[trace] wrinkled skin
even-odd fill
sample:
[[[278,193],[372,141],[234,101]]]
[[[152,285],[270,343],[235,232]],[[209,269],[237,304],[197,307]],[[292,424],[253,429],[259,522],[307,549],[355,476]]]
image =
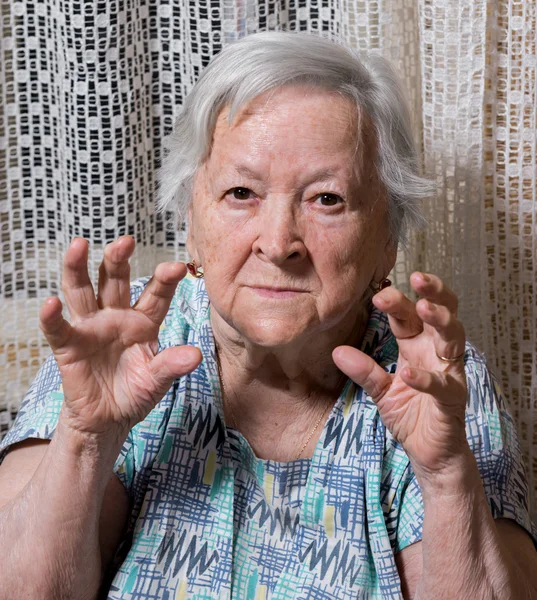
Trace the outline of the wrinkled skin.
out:
[[[371,297],[370,284],[385,277],[394,265],[396,250],[389,233],[386,199],[374,169],[374,140],[365,115],[357,115],[348,100],[322,90],[289,86],[257,98],[229,125],[225,109],[218,118],[210,155],[197,173],[190,215],[188,250],[204,269],[214,331],[237,402],[241,402],[240,385],[248,386],[258,375],[256,403],[237,405],[246,419],[249,411],[269,409],[285,419],[289,395],[310,398],[309,389],[335,390],[342,371],[366,389],[376,402],[382,418],[410,456],[415,469],[432,478],[452,466],[467,449],[464,432],[466,385],[462,361],[446,364],[436,356],[457,357],[464,351],[464,331],[456,315],[456,297],[437,277],[414,273],[410,283],[422,298],[416,305],[392,287],[373,296],[374,305],[387,313],[401,352],[396,375],[390,375],[354,347],[363,334]],[[189,347],[170,348],[156,355],[158,329],[168,309],[177,284],[186,272],[183,264],[162,263],[134,308],[129,306],[129,260],[135,243],[127,236],[107,246],[100,271],[97,298],[87,273],[87,243],[75,239],[65,256],[63,285],[72,323],[63,320],[59,299],[48,299],[41,311],[41,326],[59,363],[65,396],[62,418],[73,428],[96,436],[115,430],[124,432],[144,418],[176,378],[196,368],[202,357],[197,349]],[[317,405],[306,414],[305,432],[318,417]],[[356,142],[357,119],[363,135]]]
[[[415,273],[411,276],[411,285],[422,298],[415,304],[394,288],[384,289],[373,298],[374,305],[388,314],[391,327],[399,346],[399,356],[396,373],[392,375],[387,373],[369,357],[354,348],[342,346],[334,350],[333,357],[340,368],[366,389],[376,403],[383,421],[404,448],[411,460],[414,470],[422,481],[428,480],[433,484],[440,480],[444,474],[453,474],[470,454],[465,431],[465,415],[467,388],[463,360],[450,363],[442,362],[437,356],[454,358],[463,355],[465,346],[464,328],[457,318],[457,297],[435,275]]]
[[[272,368],[271,380],[300,378],[304,372],[330,370],[323,358],[329,348],[336,366],[365,388],[377,403],[382,419],[425,473],[436,474],[467,448],[464,431],[466,385],[462,360],[449,365],[436,356],[459,356],[464,350],[464,331],[456,316],[456,297],[434,275],[427,280],[415,273],[410,283],[423,299],[415,305],[394,289],[385,289],[373,298],[377,307],[387,313],[401,349],[396,376],[389,376],[364,354],[346,344],[355,345],[363,333],[362,326],[367,315],[370,283],[385,278],[395,262],[395,249],[388,228],[386,200],[373,168],[374,147],[366,119],[362,119],[363,136],[357,147],[355,136],[357,116],[348,100],[325,91],[291,86],[258,97],[230,125],[224,110],[217,121],[211,154],[198,173],[190,216],[188,248],[195,260],[204,267],[207,289],[213,307],[212,320],[217,342],[223,349],[234,347],[235,362],[255,373],[263,362],[275,359],[282,371]]]
[[[137,422],[142,421],[170,387],[174,379],[194,369],[202,359],[199,349],[186,346],[171,348],[157,355],[159,326],[167,312],[177,284],[187,271],[182,263],[163,263],[157,267],[154,275],[134,307],[130,307],[130,284],[128,260],[134,249],[134,239],[123,237],[107,246],[99,274],[99,284],[97,297],[89,279],[87,266],[88,246],[86,241],[79,238],[74,239],[64,258],[63,288],[71,319],[70,324],[62,317],[62,304],[58,298],[48,298],[40,311],[40,325],[53,351],[61,373],[64,398],[61,417],[65,425],[78,433],[102,439],[124,437]]]
[[[306,342],[338,327],[350,330],[358,318],[364,319],[364,296],[370,296],[369,284],[387,275],[393,265],[395,253],[387,225],[386,203],[370,161],[371,143],[365,146],[361,164],[356,164],[356,117],[350,101],[324,91],[299,87],[290,87],[258,97],[229,127],[225,109],[218,118],[210,156],[197,175],[191,211],[188,248],[191,254],[204,268],[207,290],[216,313],[214,326],[224,328],[222,320],[249,342],[264,347],[287,347],[296,351]],[[287,298],[262,296],[255,286],[292,288],[301,291]],[[241,197],[236,188],[247,190]]]

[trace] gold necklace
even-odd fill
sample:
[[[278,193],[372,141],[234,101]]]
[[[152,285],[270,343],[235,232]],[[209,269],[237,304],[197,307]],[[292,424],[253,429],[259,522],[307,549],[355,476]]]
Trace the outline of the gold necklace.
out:
[[[230,404],[227,400],[227,394],[224,383],[222,370],[218,351],[216,351],[216,356],[220,385],[222,393],[223,407],[227,406],[231,414],[233,427],[238,430],[236,419]],[[294,459],[297,460],[301,457],[312,437],[327,413],[332,407],[329,405],[321,415],[314,426],[300,450]]]
[[[233,427],[238,430],[236,419],[230,404],[226,402],[227,393],[225,389],[222,371],[219,355],[218,351],[216,351],[216,359],[217,363],[218,371],[223,403],[223,408],[227,404],[231,414]]]

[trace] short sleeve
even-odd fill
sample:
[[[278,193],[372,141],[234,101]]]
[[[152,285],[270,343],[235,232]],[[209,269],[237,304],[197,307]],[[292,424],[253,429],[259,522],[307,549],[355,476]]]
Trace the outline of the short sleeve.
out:
[[[402,487],[399,493],[400,500],[397,518],[397,527],[395,535],[394,552],[399,552],[404,548],[422,539],[423,519],[423,504],[420,487],[409,463],[406,476],[402,483]]]
[[[43,364],[39,370],[20,406],[15,422],[3,439],[0,445],[0,461],[4,458],[7,448],[13,444],[29,438],[46,439],[51,439],[55,430],[63,400],[60,371],[54,358],[51,354]]]
[[[514,422],[506,406],[505,399],[496,380],[487,368],[484,357],[477,352],[473,346],[467,344],[465,359],[465,365],[468,387],[468,397],[466,413],[466,434],[469,445],[475,457],[482,480],[485,493],[493,518],[510,518],[527,531],[537,546],[537,530],[530,519],[528,486],[524,464]],[[409,545],[422,539],[423,505],[420,488],[409,464],[406,475],[402,480],[399,498],[397,532],[393,551],[397,552]]]
[[[63,395],[60,371],[52,354],[46,360],[40,369],[21,404],[13,426],[7,433],[0,444],[0,464],[7,453],[8,448],[14,444],[30,438],[39,439],[52,439],[58,421],[63,399]],[[129,434],[115,463],[113,470],[130,494],[134,475],[134,452],[131,434]]]

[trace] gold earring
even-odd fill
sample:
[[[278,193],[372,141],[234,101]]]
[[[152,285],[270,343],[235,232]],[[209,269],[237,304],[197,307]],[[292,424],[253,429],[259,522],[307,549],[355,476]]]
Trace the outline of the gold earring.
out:
[[[377,293],[383,289],[387,288],[385,287],[390,287],[392,284],[391,280],[385,278],[378,282],[378,283],[374,281],[371,282],[370,287],[373,291],[375,293]]]
[[[193,277],[198,278],[203,278],[204,276],[204,271],[202,266],[198,267],[195,262],[196,261],[191,261],[187,263],[186,262],[186,266],[188,271]]]

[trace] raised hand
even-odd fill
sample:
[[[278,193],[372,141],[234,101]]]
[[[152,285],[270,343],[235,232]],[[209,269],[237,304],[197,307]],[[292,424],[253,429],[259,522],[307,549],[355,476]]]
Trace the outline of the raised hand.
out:
[[[458,458],[469,450],[465,433],[465,414],[467,391],[464,363],[465,335],[463,326],[457,318],[457,296],[434,275],[415,273],[411,276],[411,285],[421,299],[415,304],[399,291],[390,287],[382,290],[373,297],[373,304],[388,315],[390,325],[399,345],[399,357],[395,374],[389,374],[370,357],[352,347],[340,346],[334,350],[333,357],[337,366],[364,389],[373,399],[386,426],[402,445],[416,470],[425,476],[436,474],[456,463]],[[449,362],[439,357],[455,359]]]
[[[159,328],[168,310],[178,282],[187,274],[183,263],[163,263],[158,265],[153,276],[134,306],[130,307],[130,270],[128,261],[134,250],[135,243],[132,237],[122,237],[106,246],[99,272],[98,292],[97,297],[89,277],[87,267],[88,243],[79,237],[74,239],[65,255],[62,287],[71,320],[70,324],[62,317],[62,302],[56,297],[47,298],[40,312],[40,326],[53,351],[61,373],[64,396],[61,417],[66,425],[82,433],[101,435],[126,435],[133,426],[144,419],[171,386],[173,380],[194,370],[202,359],[199,349],[189,346],[172,347],[157,354]]]

